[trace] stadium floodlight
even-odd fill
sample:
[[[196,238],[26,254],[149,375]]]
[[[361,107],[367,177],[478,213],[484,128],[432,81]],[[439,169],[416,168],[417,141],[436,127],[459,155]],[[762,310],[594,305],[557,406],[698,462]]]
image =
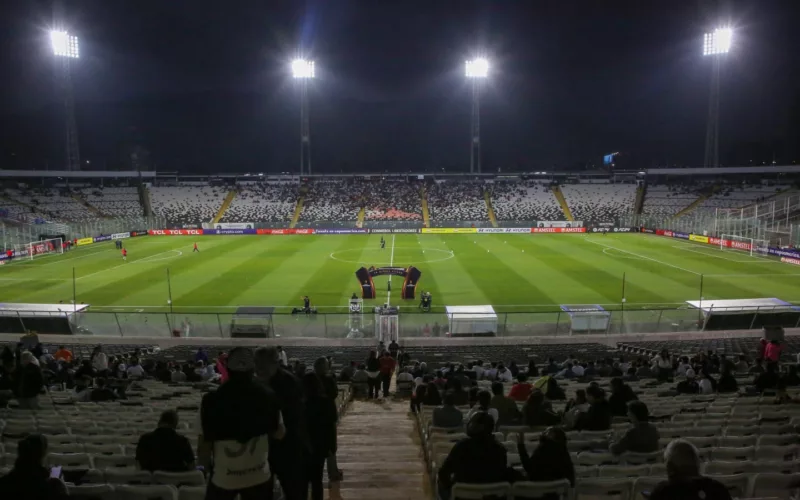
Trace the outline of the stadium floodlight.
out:
[[[465,75],[472,83],[472,111],[471,116],[470,169],[470,173],[481,173],[481,168],[480,125],[480,92],[481,82],[488,77],[489,69],[489,63],[487,59],[483,57],[477,57],[465,62]]]
[[[704,34],[703,51],[703,56],[709,56],[727,54],[730,50],[732,44],[733,30],[729,27],[725,27],[721,28],[717,28],[713,32]]]
[[[474,59],[465,61],[465,74],[467,78],[484,78],[488,77],[489,63],[487,59],[480,57]]]
[[[707,126],[704,167],[719,167],[719,113],[720,91],[720,80],[722,57],[731,50],[733,35],[733,30],[729,27],[720,27],[709,33],[705,33],[703,41],[703,56],[712,56],[712,73],[710,85],[710,95]]]
[[[77,36],[72,35],[65,31],[54,30],[50,32],[50,36],[54,55],[61,57],[74,58],[79,58],[79,44]]]
[[[314,61],[303,59],[294,59],[291,64],[292,74],[294,78],[301,79],[307,79],[315,77],[315,65]]]

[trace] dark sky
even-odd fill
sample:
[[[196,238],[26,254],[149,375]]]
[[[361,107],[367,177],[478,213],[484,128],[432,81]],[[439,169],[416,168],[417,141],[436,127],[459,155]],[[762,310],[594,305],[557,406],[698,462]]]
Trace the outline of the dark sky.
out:
[[[300,50],[317,61],[317,77],[310,92],[313,163],[316,172],[391,170],[468,170],[470,91],[463,74],[464,60],[480,51],[492,61],[492,73],[481,101],[485,169],[553,169],[599,160],[604,153],[623,150],[640,168],[670,163],[697,165],[702,162],[710,71],[709,61],[701,56],[701,36],[722,18],[735,26],[734,48],[723,68],[721,144],[723,162],[740,162],[754,150],[773,149],[779,162],[790,162],[800,119],[800,29],[800,0],[409,0],[83,0],[66,2],[69,27],[81,38],[81,57],[73,72],[82,157],[114,168],[134,144],[148,150],[158,170],[221,172],[297,170],[299,159],[299,110],[297,90],[288,76],[288,62]],[[0,168],[58,168],[63,132],[46,29],[52,25],[52,6],[46,0],[7,0],[0,3]]]

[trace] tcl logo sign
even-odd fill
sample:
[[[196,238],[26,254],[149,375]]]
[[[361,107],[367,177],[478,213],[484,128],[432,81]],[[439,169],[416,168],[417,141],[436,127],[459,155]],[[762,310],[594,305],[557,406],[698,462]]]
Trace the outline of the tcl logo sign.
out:
[[[151,235],[202,235],[203,233],[202,229],[174,229],[176,230],[168,229],[162,230],[150,230],[147,232]]]

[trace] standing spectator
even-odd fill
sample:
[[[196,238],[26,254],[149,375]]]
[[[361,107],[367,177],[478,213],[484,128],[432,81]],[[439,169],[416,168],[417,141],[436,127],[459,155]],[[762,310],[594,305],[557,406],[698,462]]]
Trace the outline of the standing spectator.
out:
[[[434,408],[432,415],[432,424],[434,427],[449,428],[459,428],[464,426],[464,416],[460,409],[455,407],[454,400],[454,396],[452,391],[447,391],[444,396],[442,406]]]
[[[763,357],[767,363],[775,363],[779,362],[782,353],[784,349],[784,347],[779,341],[775,340],[768,341],[765,339],[761,339],[761,343],[763,347],[763,351],[764,353]]]
[[[310,451],[310,447],[303,400],[303,389],[298,379],[287,369],[282,367],[278,351],[270,347],[260,347],[255,353],[257,380],[262,386],[271,390],[277,398],[285,427],[285,435],[281,440],[273,435],[269,445],[269,464],[280,482],[286,500],[306,500],[306,483],[304,482],[305,470],[304,459]]]
[[[324,357],[316,358],[313,368],[314,368],[314,373],[319,379],[325,397],[332,402],[335,410],[337,405],[335,403],[339,393],[338,387],[334,376],[330,374],[330,360]],[[336,434],[334,431],[333,440],[333,445],[331,453],[327,457],[327,465],[329,480],[331,482],[342,481],[342,476],[341,471],[338,467],[336,456],[337,443],[336,440]],[[309,430],[312,430],[313,424],[309,422]]]
[[[16,384],[15,395],[19,403],[20,409],[30,409],[35,410],[39,409],[38,397],[44,383],[42,372],[34,355],[29,351],[25,351],[21,353],[20,364],[15,372]]]
[[[396,361],[387,350],[381,358],[379,364],[380,378],[382,386],[383,397],[388,399],[389,393],[389,389],[393,373],[396,366]]]
[[[189,439],[177,432],[178,422],[178,413],[173,410],[165,410],[160,416],[157,429],[140,437],[136,449],[136,460],[140,469],[150,471],[180,472],[193,470],[195,458]]]
[[[495,422],[490,415],[484,412],[480,412],[472,417],[467,424],[466,432],[468,437],[456,443],[440,467],[438,475],[439,482],[438,489],[441,500],[447,500],[451,499],[450,490],[454,483],[485,484],[508,481],[507,465],[507,452],[504,446],[495,439],[493,435]]]
[[[54,359],[57,361],[62,361],[66,363],[72,363],[73,359],[73,355],[71,351],[62,345],[59,348],[54,355]]]
[[[493,396],[490,402],[490,407],[496,409],[498,413],[498,420],[497,425],[510,425],[518,423],[521,415],[519,410],[515,401],[504,395],[504,387],[502,382],[494,382],[491,387]]]
[[[388,347],[389,353],[391,354],[392,358],[397,359],[397,355],[400,348],[399,344],[393,338]]]
[[[228,380],[227,359],[228,355],[226,353],[220,352],[217,359],[216,364],[216,370],[220,375],[222,383],[224,383]]]
[[[548,427],[540,436],[538,445],[530,457],[525,444],[523,432],[517,434],[517,449],[528,480],[535,482],[546,482],[567,479],[574,488],[575,482],[575,472],[571,457],[567,448],[567,436],[562,429],[555,427]],[[561,497],[557,494],[542,496],[540,500],[557,500]]]
[[[285,367],[289,367],[288,356],[286,352],[282,347],[283,346],[277,346],[277,350],[279,357],[280,364]]]
[[[194,357],[195,362],[201,361],[205,364],[208,364],[209,360],[208,355],[205,350],[201,347],[199,347]]]
[[[106,354],[102,350],[102,346],[97,345],[94,349],[90,357],[90,361],[93,369],[97,372],[98,375],[103,376],[107,375],[108,369],[108,359]]]
[[[270,438],[281,439],[282,433],[281,415],[275,400],[266,388],[253,380],[254,362],[253,352],[246,348],[236,347],[230,351],[228,359],[229,380],[216,391],[207,393],[202,399],[199,420],[198,456],[200,463],[208,468],[213,462],[213,467],[206,491],[206,500],[234,499],[238,494],[242,500],[273,499],[274,481],[267,457],[270,451]],[[299,499],[300,495],[291,498]]]
[[[610,381],[611,391],[611,395],[609,399],[609,403],[611,410],[613,416],[625,416],[628,412],[627,402],[638,399],[629,385],[625,384],[621,378],[615,377]]]
[[[648,453],[656,451],[660,449],[659,440],[660,436],[657,428],[648,422],[649,416],[649,412],[647,406],[642,401],[634,400],[627,403],[628,413],[628,417],[632,424],[631,428],[627,430],[621,439],[610,444],[609,449],[613,454],[618,455],[629,451],[639,453]]]
[[[20,440],[17,446],[17,454],[13,469],[6,475],[0,478],[0,490],[4,498],[13,499],[44,500],[59,500],[68,498],[67,488],[60,479],[50,477],[50,470],[44,466],[44,462],[48,452],[47,440],[44,436],[37,434],[32,434]]]
[[[671,441],[665,451],[664,456],[667,472],[667,480],[658,484],[651,493],[649,500],[690,500],[694,499],[711,500],[730,500],[731,496],[726,486],[711,478],[702,476],[700,472],[700,460],[696,448],[689,442],[679,439]]]
[[[377,357],[376,351],[370,351],[369,356],[366,362],[366,369],[368,377],[368,399],[378,399],[380,379],[379,380],[381,364]]]
[[[521,372],[517,377],[517,382],[512,387],[509,392],[508,397],[514,401],[525,402],[528,398],[532,390],[531,384],[527,383],[528,376]]]
[[[1,354],[0,355],[0,360],[3,364],[10,363],[14,364],[15,358],[14,354],[8,345],[4,346]]]
[[[309,432],[311,447],[305,461],[307,478],[310,486],[312,500],[323,500],[324,494],[322,477],[326,460],[336,452],[336,434],[337,412],[335,401],[326,394],[319,376],[310,372],[303,377],[302,383],[306,398],[305,414]]]
[[[776,363],[768,363],[767,366],[766,372],[756,376],[754,382],[755,387],[757,388],[758,392],[763,392],[766,390],[776,388],[779,380],[778,367]]]

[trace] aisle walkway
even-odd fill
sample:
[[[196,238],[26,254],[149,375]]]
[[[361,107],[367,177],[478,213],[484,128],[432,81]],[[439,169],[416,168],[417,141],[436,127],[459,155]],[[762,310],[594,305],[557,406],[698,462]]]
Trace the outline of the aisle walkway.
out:
[[[351,402],[339,425],[338,432],[338,453],[339,467],[344,471],[344,479],[341,485],[341,499],[350,500],[427,500],[432,498],[420,441],[413,419],[408,412],[408,401],[395,401],[391,399],[374,401],[355,400]],[[330,498],[336,500],[335,492],[329,492]]]

